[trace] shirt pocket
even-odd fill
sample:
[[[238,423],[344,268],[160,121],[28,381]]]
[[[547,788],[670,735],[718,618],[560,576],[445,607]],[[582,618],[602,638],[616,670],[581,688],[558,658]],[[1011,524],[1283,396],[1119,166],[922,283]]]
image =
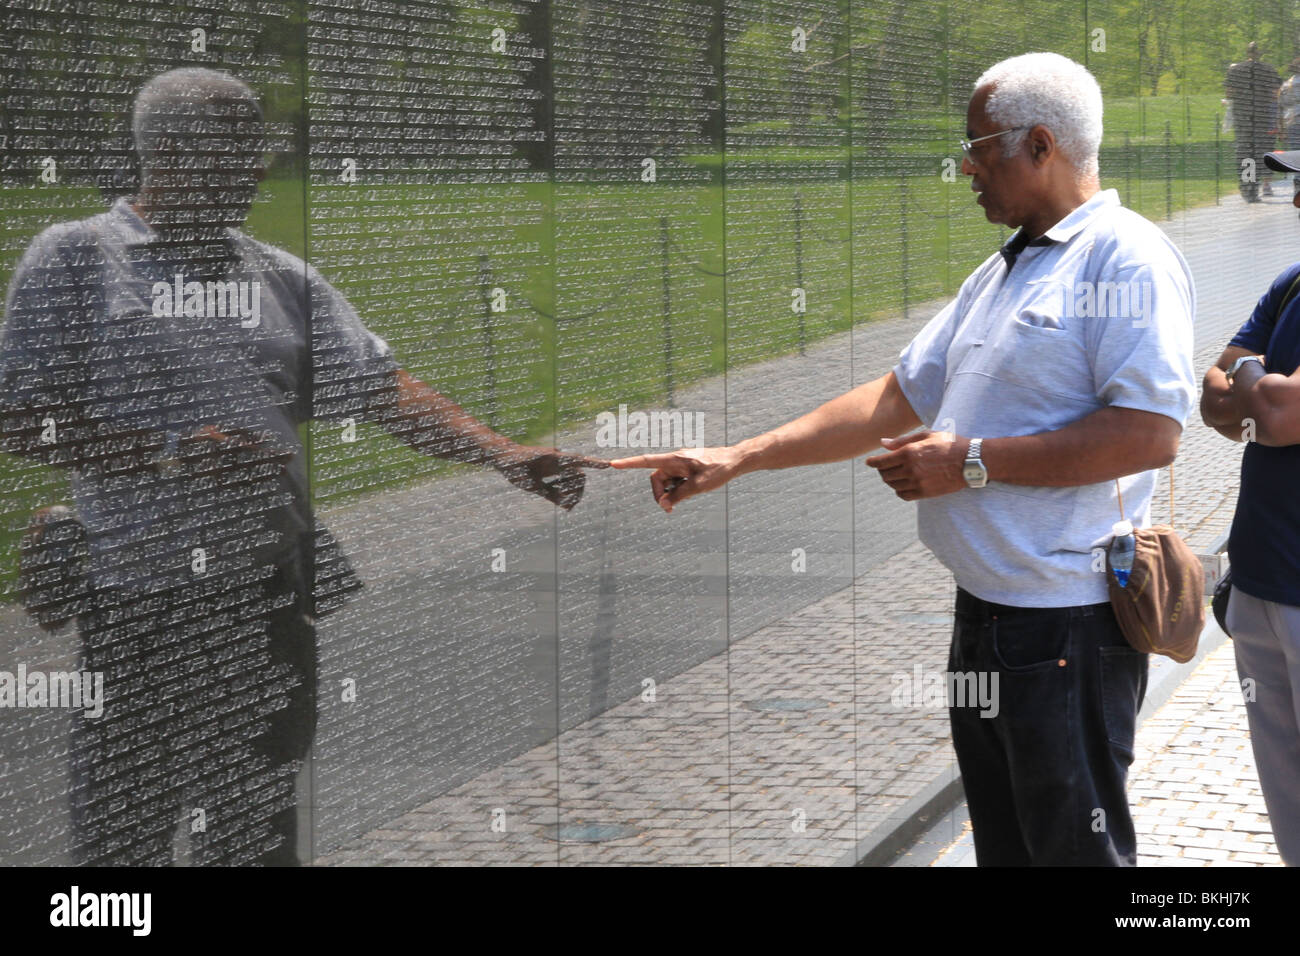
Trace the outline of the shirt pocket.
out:
[[[1026,434],[1058,428],[1094,410],[1098,406],[1093,387],[1091,367],[1078,330],[1037,326],[1019,320],[1019,310],[1006,317],[979,348],[972,349],[961,372],[966,374],[967,403],[979,408],[982,416],[1003,430],[989,434]]]
[[[1011,382],[1055,391],[1062,386],[1071,394],[1084,383],[1078,377],[1087,370],[1086,356],[1074,331],[1054,326],[1029,324],[1023,309],[991,333],[983,351],[984,371]],[[1034,318],[1051,318],[1039,313]]]
[[[1019,325],[1031,328],[1052,331],[1063,332],[1067,330],[1067,295],[1068,289],[1065,283],[1054,279],[1035,280],[1027,284],[1026,294],[1017,305],[1014,321]]]

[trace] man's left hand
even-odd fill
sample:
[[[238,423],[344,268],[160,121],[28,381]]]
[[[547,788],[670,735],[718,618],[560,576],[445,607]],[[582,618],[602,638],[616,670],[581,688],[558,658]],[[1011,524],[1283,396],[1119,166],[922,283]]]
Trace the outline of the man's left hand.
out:
[[[970,440],[948,432],[937,432],[923,429],[898,438],[882,438],[883,453],[867,458],[864,463],[879,471],[882,479],[901,498],[908,501],[941,496],[967,487],[963,471]]]
[[[609,468],[608,461],[581,455],[566,454],[552,448],[516,445],[500,455],[494,463],[503,476],[518,488],[538,495],[567,511],[572,509],[580,500],[585,489],[585,475],[582,468]]]

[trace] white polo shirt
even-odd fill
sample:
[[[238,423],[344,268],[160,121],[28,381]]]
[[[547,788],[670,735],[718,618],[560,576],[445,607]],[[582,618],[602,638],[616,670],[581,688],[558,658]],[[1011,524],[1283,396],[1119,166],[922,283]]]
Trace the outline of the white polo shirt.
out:
[[[1055,431],[1108,405],[1161,413],[1184,425],[1197,394],[1193,368],[1194,287],[1189,268],[1179,251],[1157,226],[1121,205],[1115,190],[1097,193],[1047,232],[1039,244],[1024,245],[1019,232],[964,282],[956,299],[931,320],[902,352],[894,373],[917,415],[933,428],[982,439]],[[988,485],[918,502],[919,535],[966,591],[991,602],[1026,607],[1051,607],[1099,603],[1109,600],[1104,573],[1094,569],[1093,548],[1103,546],[1120,514],[1113,482],[1064,488],[1009,485],[994,479]],[[1126,515],[1139,527],[1148,525],[1155,471],[1121,478]]]

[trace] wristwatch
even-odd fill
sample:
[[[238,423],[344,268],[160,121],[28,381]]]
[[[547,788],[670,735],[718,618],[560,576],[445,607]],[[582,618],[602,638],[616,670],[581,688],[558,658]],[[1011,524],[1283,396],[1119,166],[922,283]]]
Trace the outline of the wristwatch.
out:
[[[972,488],[982,488],[988,483],[988,471],[981,458],[982,438],[973,438],[970,442],[963,469],[963,476],[968,486]]]
[[[1235,376],[1246,362],[1259,362],[1262,369],[1264,365],[1262,357],[1258,355],[1246,355],[1238,358],[1231,366],[1226,373],[1226,379],[1231,385]]]

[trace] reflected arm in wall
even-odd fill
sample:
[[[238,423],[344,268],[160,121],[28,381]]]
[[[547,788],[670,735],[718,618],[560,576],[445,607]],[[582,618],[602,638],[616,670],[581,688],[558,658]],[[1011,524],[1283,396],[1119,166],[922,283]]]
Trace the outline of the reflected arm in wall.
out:
[[[451,400],[402,369],[396,371],[395,409],[383,419],[384,428],[414,450],[440,458],[495,467],[510,484],[537,495],[568,511],[580,501],[585,488],[584,468],[602,468],[610,466],[607,461],[580,455],[566,454],[552,448],[520,445],[480,422]]]
[[[672,453],[636,456],[612,461],[614,468],[652,468],[650,479],[655,501],[668,513],[684,499],[721,487],[731,480],[749,472],[827,463],[852,458],[880,447],[888,436],[901,434],[922,424],[892,372],[855,388],[792,421],[766,433],[730,446],[713,448],[681,449]]]

